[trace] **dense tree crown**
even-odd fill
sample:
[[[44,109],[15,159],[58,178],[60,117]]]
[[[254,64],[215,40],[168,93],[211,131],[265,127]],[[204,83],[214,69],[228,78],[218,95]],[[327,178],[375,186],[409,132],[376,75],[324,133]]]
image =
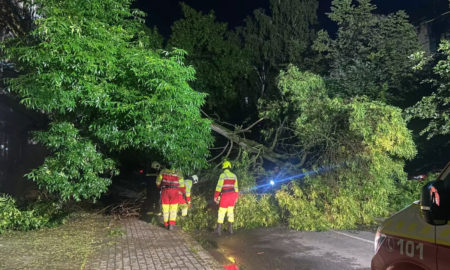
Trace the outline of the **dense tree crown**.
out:
[[[402,159],[412,159],[416,152],[410,131],[406,127],[406,123],[402,117],[401,110],[378,101],[371,101],[364,98],[346,99],[329,97],[324,80],[319,76],[312,73],[299,71],[296,67],[292,66],[280,74],[278,86],[283,94],[283,99],[279,101],[273,101],[263,111],[264,116],[270,119],[276,120],[288,110],[293,117],[289,126],[293,129],[304,154],[311,156],[307,159],[313,159],[315,164],[337,164],[367,155],[374,156],[382,154],[389,158],[397,156]]]
[[[270,0],[270,13],[266,14],[264,10],[259,9],[254,11],[253,16],[249,17],[245,20],[245,26],[239,29],[238,32],[242,38],[245,50],[248,52],[253,69],[250,85],[254,89],[256,98],[277,95],[278,92],[275,86],[276,77],[280,69],[286,68],[291,63],[303,68],[310,68],[310,54],[312,42],[315,36],[315,30],[314,28],[317,23],[317,16],[318,0],[288,0],[284,1]]]
[[[407,14],[402,11],[385,16],[372,13],[376,7],[367,0],[358,0],[357,6],[350,0],[334,0],[328,17],[338,25],[337,37],[333,39],[329,37],[327,32],[323,30],[318,33],[318,37],[313,47],[323,54],[326,58],[330,67],[328,81],[331,90],[336,95],[347,97],[359,95],[366,95],[371,98],[391,103],[397,101],[399,97],[404,98],[410,91],[418,88],[411,87],[413,78],[412,63],[408,57],[421,49],[414,26],[409,23]]]
[[[194,79],[195,69],[183,64],[184,50],[167,51],[155,50],[159,38],[150,36],[151,31],[144,29],[142,12],[129,10],[130,0],[61,1],[51,0],[38,2],[40,19],[36,21],[36,28],[24,38],[11,40],[6,43],[4,49],[7,59],[14,62],[21,75],[8,81],[10,89],[28,107],[46,113],[51,121],[51,128],[38,134],[36,138],[50,148],[52,152],[43,165],[28,175],[41,185],[58,193],[65,199],[95,198],[105,191],[109,183],[107,175],[114,172],[114,162],[106,157],[112,152],[128,149],[152,150],[186,171],[205,166],[211,140],[209,120],[201,119],[199,109],[204,103],[204,95],[193,90],[188,83]]]
[[[400,183],[404,183],[406,176],[403,170],[404,162],[415,157],[416,150],[411,133],[407,128],[400,109],[377,101],[371,101],[365,98],[345,99],[338,97],[329,97],[325,82],[321,77],[309,72],[303,72],[293,66],[280,73],[278,86],[283,96],[283,101],[274,101],[264,112],[265,116],[271,119],[277,119],[283,110],[289,110],[292,116],[288,124],[297,140],[293,142],[302,149],[299,153],[319,171],[326,171],[300,186],[292,185],[289,192],[285,190],[276,194],[281,206],[293,214],[289,218],[289,225],[294,228],[309,229],[321,229],[329,227],[350,227],[357,223],[371,222],[375,217],[387,214],[392,203],[390,197],[396,195]],[[311,218],[297,218],[303,213]]]
[[[197,80],[190,82],[194,89],[203,92],[208,93],[207,100],[207,106],[208,112],[215,113],[225,117],[229,116],[235,105],[242,101],[238,91],[238,80],[245,77],[249,67],[247,59],[240,47],[240,43],[236,36],[227,29],[227,24],[216,21],[214,13],[204,14],[193,9],[185,4],[181,5],[185,17],[177,21],[172,26],[172,33],[168,42],[168,48],[177,47],[186,50],[188,53],[186,60],[188,63],[193,65],[197,72]]]
[[[438,63],[434,66],[433,71],[438,78],[431,79],[431,83],[437,89],[429,96],[425,96],[414,106],[407,111],[409,116],[422,119],[425,119],[429,121],[427,127],[421,131],[421,134],[427,134],[428,139],[438,135],[450,135],[450,40],[443,40],[439,47],[439,52],[442,52],[443,59],[438,61]],[[422,59],[416,67],[416,68],[421,69],[423,68],[423,61],[428,61],[427,59],[423,59],[423,54],[418,56]]]

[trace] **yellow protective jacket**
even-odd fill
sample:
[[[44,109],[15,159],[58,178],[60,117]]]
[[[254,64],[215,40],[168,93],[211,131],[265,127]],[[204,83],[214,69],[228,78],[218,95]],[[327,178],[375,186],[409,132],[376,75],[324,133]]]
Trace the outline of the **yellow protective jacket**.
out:
[[[229,169],[226,169],[220,174],[219,179],[216,188],[214,196],[214,200],[215,200],[219,197],[220,193],[233,191],[235,192],[239,192],[238,185],[238,180],[235,174],[230,171]]]

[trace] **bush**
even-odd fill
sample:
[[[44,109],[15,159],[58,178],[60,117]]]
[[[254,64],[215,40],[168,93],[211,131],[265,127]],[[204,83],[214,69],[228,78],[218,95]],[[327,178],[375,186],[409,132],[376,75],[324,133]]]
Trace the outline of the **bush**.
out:
[[[14,228],[17,221],[20,217],[21,216],[21,212],[15,207],[15,203],[14,199],[9,196],[5,195],[7,196],[1,196],[0,199],[0,233],[2,233],[6,230]]]
[[[296,230],[323,230],[331,228],[338,229],[351,229],[361,225],[373,225],[377,217],[385,217],[391,213],[399,210],[419,199],[421,188],[424,184],[416,181],[409,181],[401,175],[394,181],[392,175],[384,175],[379,172],[373,172],[377,177],[364,174],[351,168],[343,168],[337,172],[305,178],[301,185],[297,182],[293,182],[276,193],[276,198],[282,211],[282,218],[287,221],[289,227]]]
[[[253,187],[256,185],[256,180],[254,176],[251,172],[252,172],[251,164],[255,163],[253,162],[252,162],[251,158],[247,152],[243,152],[239,159],[239,160],[234,161],[232,164],[232,172],[235,173],[238,178],[240,191]]]
[[[395,212],[400,210],[417,200],[420,200],[421,192],[422,187],[427,183],[414,180],[409,180],[403,179],[398,182],[396,191],[392,195],[390,199],[392,203],[391,203],[390,207],[391,212]]]
[[[241,194],[235,207],[235,228],[245,228],[247,229],[261,227],[268,227],[275,226],[281,223],[281,219],[280,210],[273,196],[268,194],[260,196],[258,196],[255,194],[250,193],[248,194]]]
[[[282,190],[278,191],[275,196],[282,211],[283,218],[287,221],[289,227],[296,230],[324,230],[329,228],[329,224],[324,213],[323,208],[318,205],[318,201],[319,193],[313,189],[309,189],[305,192],[297,183],[292,183],[288,186],[284,186]]]
[[[204,196],[199,196],[193,195],[191,197],[192,203],[192,207],[193,208],[189,209],[188,216],[184,218],[180,218],[179,224],[182,226],[183,230],[190,231],[202,230],[206,230],[214,227],[217,219],[217,209],[211,205],[209,205]]]
[[[2,195],[0,198],[0,234],[8,230],[16,230],[25,231],[34,229],[38,229],[45,226],[50,227],[63,223],[67,215],[57,203],[49,201],[39,201],[32,204],[25,210],[21,210],[17,208],[15,199],[7,195]]]
[[[264,195],[259,197],[254,194],[241,194],[235,207],[235,228],[247,228],[268,227],[277,225],[281,222],[280,211],[273,196],[271,195]],[[192,207],[187,217],[183,219],[183,217],[179,222],[184,230],[190,231],[210,229],[214,228],[217,221],[218,207],[211,202],[209,205],[203,196],[192,196]],[[228,220],[225,217],[225,222]]]
[[[352,229],[360,225],[373,225],[377,217],[384,217],[395,211],[399,210],[407,205],[420,198],[420,191],[423,183],[416,181],[409,181],[401,175],[387,174],[377,171],[373,171],[374,176],[365,173],[356,168],[347,167],[320,175],[308,176],[300,181],[293,181],[274,194],[259,195],[241,192],[235,208],[235,227],[248,229],[260,227],[268,227],[286,223],[289,228],[296,230]],[[205,192],[200,196],[193,196],[193,207],[187,218],[182,221],[182,228],[189,231],[214,228],[217,220],[217,207],[212,201],[213,186],[209,186],[210,192]],[[209,205],[205,197],[210,198]]]

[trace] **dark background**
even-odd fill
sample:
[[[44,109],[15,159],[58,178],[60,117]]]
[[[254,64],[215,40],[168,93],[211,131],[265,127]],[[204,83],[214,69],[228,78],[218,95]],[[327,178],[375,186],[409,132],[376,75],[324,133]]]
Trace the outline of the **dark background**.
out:
[[[227,22],[230,28],[242,25],[245,18],[258,8],[269,9],[269,0],[188,0],[184,1],[174,0],[155,1],[151,0],[137,0],[133,6],[140,9],[148,14],[147,21],[147,25],[152,26],[157,26],[161,34],[167,38],[170,34],[170,27],[174,21],[182,17],[181,9],[179,3],[184,2],[190,6],[205,13],[214,10],[218,21]],[[412,24],[416,25],[423,21],[432,19],[447,11],[449,6],[448,0],[371,0],[378,8],[377,13],[386,14],[401,10],[405,10],[410,16]],[[326,15],[330,10],[332,0],[319,0],[319,8],[318,13],[320,28],[325,28],[332,32],[336,29],[333,24]]]

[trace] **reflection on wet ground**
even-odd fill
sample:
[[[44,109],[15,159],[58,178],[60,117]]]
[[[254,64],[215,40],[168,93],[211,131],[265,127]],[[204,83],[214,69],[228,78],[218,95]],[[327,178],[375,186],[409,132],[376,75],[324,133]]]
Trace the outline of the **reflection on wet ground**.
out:
[[[355,231],[351,234],[359,235],[360,241],[332,231],[326,232],[298,232],[283,228],[265,228],[251,230],[239,231],[232,235],[216,236],[212,233],[204,233],[196,236],[199,241],[221,264],[227,264],[230,257],[234,258],[241,269],[275,270],[279,269],[308,270],[331,270],[335,269],[344,270],[351,270],[356,269],[361,270],[370,269],[370,261],[373,254],[373,233]]]

